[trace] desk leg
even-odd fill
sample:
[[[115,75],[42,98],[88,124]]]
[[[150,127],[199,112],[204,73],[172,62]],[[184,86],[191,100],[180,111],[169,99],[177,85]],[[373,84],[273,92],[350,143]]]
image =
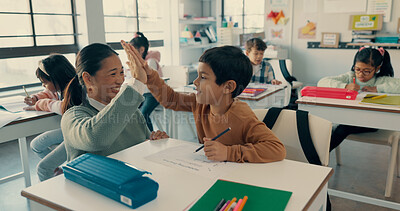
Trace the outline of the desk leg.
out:
[[[23,172],[25,179],[25,186],[27,187],[31,186],[30,170],[29,165],[28,155],[27,146],[26,137],[24,137],[18,139],[21,159],[22,164]]]

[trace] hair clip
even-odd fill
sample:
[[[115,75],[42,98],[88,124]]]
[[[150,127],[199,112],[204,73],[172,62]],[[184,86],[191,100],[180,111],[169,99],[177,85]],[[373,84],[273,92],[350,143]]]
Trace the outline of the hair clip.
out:
[[[381,47],[377,49],[380,53],[383,57],[384,56],[385,50]]]
[[[136,32],[134,35],[134,38],[140,37]]]
[[[365,50],[365,45],[363,48],[362,46],[359,50],[359,52],[363,50],[364,48]]]
[[[44,65],[41,59],[38,63],[38,66],[42,72],[43,72],[48,76],[50,76],[44,67]]]

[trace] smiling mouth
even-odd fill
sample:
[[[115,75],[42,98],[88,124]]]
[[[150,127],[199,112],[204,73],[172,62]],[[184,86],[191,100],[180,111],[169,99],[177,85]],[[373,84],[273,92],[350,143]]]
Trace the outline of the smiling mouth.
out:
[[[116,88],[115,86],[115,88],[111,88],[111,91],[114,93],[118,93],[120,91],[120,87]]]

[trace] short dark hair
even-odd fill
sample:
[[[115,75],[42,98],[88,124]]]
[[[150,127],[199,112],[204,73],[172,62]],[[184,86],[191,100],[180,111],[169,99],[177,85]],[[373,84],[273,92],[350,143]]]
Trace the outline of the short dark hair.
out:
[[[136,32],[134,38],[130,40],[129,44],[130,44],[135,47],[135,49],[139,50],[140,47],[144,47],[144,51],[142,55],[142,56],[144,60],[147,55],[147,53],[150,45],[148,40],[144,35],[144,34],[140,32]]]
[[[354,71],[354,67],[357,62],[361,62],[376,68],[381,65],[379,72],[375,75],[376,77],[387,76],[393,77],[394,76],[394,72],[393,68],[391,64],[390,57],[389,53],[385,50],[381,49],[383,50],[383,56],[382,54],[379,50],[370,47],[366,48],[362,48],[358,51],[357,52],[354,58],[353,65],[350,71]]]
[[[216,84],[219,85],[229,80],[234,80],[236,83],[236,89],[232,93],[232,98],[238,96],[245,88],[249,83],[252,76],[252,66],[248,58],[241,49],[233,46],[223,46],[221,47],[216,47],[206,50],[203,54],[199,59],[199,61],[209,65],[213,71],[216,76]]]
[[[251,48],[256,47],[256,49],[262,51],[266,50],[267,46],[265,42],[259,38],[252,38],[248,40],[247,40],[245,44],[245,47],[246,51],[251,51]]]

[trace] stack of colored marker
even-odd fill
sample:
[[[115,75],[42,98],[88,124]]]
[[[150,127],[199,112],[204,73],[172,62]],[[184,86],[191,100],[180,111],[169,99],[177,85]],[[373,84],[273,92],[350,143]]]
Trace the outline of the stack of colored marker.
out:
[[[243,199],[239,199],[238,202],[236,197],[232,198],[234,199],[229,200],[221,199],[221,200],[215,208],[214,211],[240,211],[242,210],[244,206],[247,201],[248,197],[246,196],[244,196]]]

